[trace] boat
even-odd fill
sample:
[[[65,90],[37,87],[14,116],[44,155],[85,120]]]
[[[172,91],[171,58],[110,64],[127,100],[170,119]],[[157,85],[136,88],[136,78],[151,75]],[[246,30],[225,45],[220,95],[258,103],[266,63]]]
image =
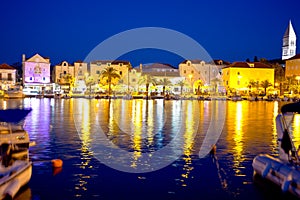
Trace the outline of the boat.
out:
[[[0,126],[1,124],[0,145],[1,160],[0,167],[0,199],[13,199],[20,189],[24,186],[30,181],[32,173],[32,163],[29,159],[28,153],[28,149],[30,145],[28,134],[21,125],[25,118],[31,111],[31,109],[7,109],[5,110],[0,110]]]
[[[30,181],[32,173],[32,163],[31,161],[21,160],[15,160],[11,165],[6,167],[2,163],[0,166],[0,199],[13,199],[20,189],[23,187]]]
[[[30,146],[34,146],[34,142],[30,140],[28,132],[24,129],[25,122],[24,120],[27,115],[31,112],[31,109],[7,109],[5,110],[0,110],[0,145],[5,144],[11,144],[12,146],[13,158],[16,159],[28,159],[28,155],[29,155],[28,151]]]
[[[27,86],[25,87],[24,87],[22,91],[24,92],[22,93],[26,96],[24,97],[35,97],[40,94],[40,92],[38,88],[36,87],[31,86],[33,87],[31,87]]]
[[[300,161],[299,156],[300,148],[296,149],[291,137],[291,123],[294,118],[295,114],[300,114],[300,103],[299,102],[295,103],[290,103],[286,104],[281,107],[281,111],[276,117],[276,124],[278,143],[278,158],[267,154],[260,154],[256,156],[253,160],[252,164],[254,177],[259,176],[272,182],[279,186],[283,192],[289,192],[295,196],[300,198]]]
[[[24,98],[25,96],[23,93],[22,89],[18,87],[12,87],[14,88],[9,88],[8,90],[4,92],[4,98]]]

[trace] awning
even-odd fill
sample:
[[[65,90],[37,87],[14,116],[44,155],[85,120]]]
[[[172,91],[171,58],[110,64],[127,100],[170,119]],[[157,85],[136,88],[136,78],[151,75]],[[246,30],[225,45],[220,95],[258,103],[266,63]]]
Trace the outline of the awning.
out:
[[[33,109],[8,109],[4,110],[0,110],[0,122],[15,123],[17,123],[23,120],[32,110]]]
[[[286,104],[281,107],[281,112],[283,113],[292,112],[296,113],[300,113],[300,102],[296,102],[298,103],[292,103]]]

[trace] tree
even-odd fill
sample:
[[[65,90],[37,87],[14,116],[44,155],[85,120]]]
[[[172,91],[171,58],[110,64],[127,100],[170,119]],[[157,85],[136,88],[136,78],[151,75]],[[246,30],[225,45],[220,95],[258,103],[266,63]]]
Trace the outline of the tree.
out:
[[[141,76],[139,80],[139,84],[145,84],[146,86],[146,97],[148,100],[148,94],[149,86],[150,84],[154,85],[158,84],[157,83],[156,79],[151,76],[151,75],[146,74],[142,76]]]
[[[263,82],[262,80],[260,85],[262,85],[260,86],[264,88],[264,93],[266,96],[266,91],[268,87],[272,86],[272,85],[268,80],[264,80]]]
[[[201,90],[202,86],[204,86],[202,80],[200,80],[196,81],[196,83],[197,89],[196,94],[199,95]]]
[[[172,85],[171,81],[167,78],[164,78],[158,82],[158,85],[162,85],[163,87],[163,96],[165,96],[165,90],[166,86],[171,86]]]
[[[85,83],[88,88],[89,86],[89,94],[91,94],[91,86],[95,84],[96,83],[93,76],[87,76],[85,79]]]
[[[182,80],[178,82],[177,81],[176,85],[180,86],[180,95],[182,95],[183,89],[183,87],[187,85],[186,81],[184,80]]]
[[[259,61],[257,56],[254,56],[254,62],[258,62]]]
[[[108,93],[110,96],[111,92],[111,88],[112,80],[115,79],[119,79],[121,78],[117,70],[112,67],[108,67],[104,69],[101,73],[101,77],[103,78],[107,78],[107,84],[109,85],[109,89]]]
[[[257,81],[251,80],[250,79],[248,86],[248,87],[250,90],[251,93],[252,91],[252,89],[253,87],[258,88],[258,84]]]
[[[63,76],[64,81],[68,84],[69,88],[69,91],[71,91],[71,88],[74,87],[75,82],[75,78],[70,74],[65,74],[67,75]]]

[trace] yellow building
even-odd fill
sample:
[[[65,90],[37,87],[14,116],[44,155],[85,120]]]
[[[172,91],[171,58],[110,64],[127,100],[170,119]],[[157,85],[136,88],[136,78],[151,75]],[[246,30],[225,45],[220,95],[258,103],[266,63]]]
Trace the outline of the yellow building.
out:
[[[285,73],[285,77],[287,77],[300,76],[300,54],[298,54],[293,57],[287,60],[286,59]]]
[[[227,66],[222,69],[222,76],[224,85],[228,94],[230,91],[235,90],[239,94],[245,94],[251,91],[259,92],[259,91],[263,92],[264,88],[260,86],[262,82],[267,80],[274,87],[274,69],[269,65],[259,62],[254,62],[250,63],[246,62],[235,62],[232,64]]]

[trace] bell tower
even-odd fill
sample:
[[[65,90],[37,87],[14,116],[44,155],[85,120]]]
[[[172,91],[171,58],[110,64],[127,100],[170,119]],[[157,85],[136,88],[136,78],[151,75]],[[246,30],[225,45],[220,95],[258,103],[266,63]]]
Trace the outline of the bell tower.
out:
[[[285,60],[290,58],[296,55],[296,35],[292,25],[291,21],[291,19],[283,37],[282,54],[282,60]]]

